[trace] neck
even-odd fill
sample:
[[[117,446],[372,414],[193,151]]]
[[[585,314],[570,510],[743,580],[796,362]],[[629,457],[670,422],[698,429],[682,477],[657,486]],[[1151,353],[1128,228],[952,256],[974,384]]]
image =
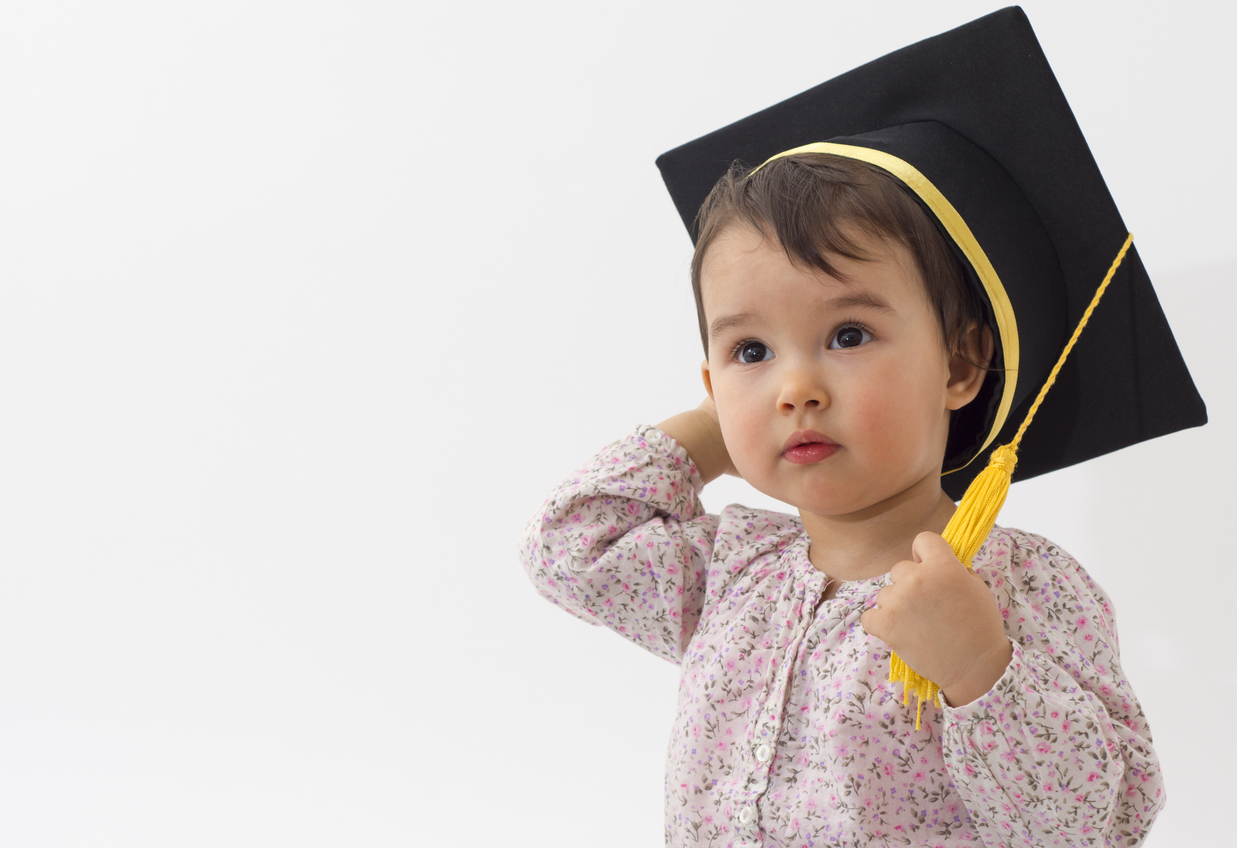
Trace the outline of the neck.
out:
[[[811,542],[808,554],[811,564],[834,580],[846,581],[866,579],[885,575],[897,561],[912,559],[912,542],[923,531],[941,533],[957,508],[941,488],[939,472],[927,476],[913,486],[893,497],[856,512],[840,516],[822,516],[800,510],[800,516]]]

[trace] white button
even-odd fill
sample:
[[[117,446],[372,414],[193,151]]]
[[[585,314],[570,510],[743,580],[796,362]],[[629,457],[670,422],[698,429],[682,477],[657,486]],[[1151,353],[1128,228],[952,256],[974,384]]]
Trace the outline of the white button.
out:
[[[746,825],[752,821],[754,817],[754,812],[751,806],[746,806],[740,811],[738,819],[741,824]]]
[[[762,744],[755,750],[755,755],[758,761],[763,763],[768,761],[772,754],[772,748],[767,744]]]

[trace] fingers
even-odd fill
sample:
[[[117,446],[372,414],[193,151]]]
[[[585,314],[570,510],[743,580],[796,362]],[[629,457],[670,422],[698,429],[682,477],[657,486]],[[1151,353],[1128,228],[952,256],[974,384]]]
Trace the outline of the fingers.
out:
[[[896,563],[890,570],[890,584],[896,583],[915,571],[916,567],[928,561],[938,562],[942,560],[956,562],[957,558],[949,544],[938,534],[926,531],[917,535],[913,541],[912,548],[913,560],[906,560]]]
[[[885,625],[884,615],[885,611],[873,608],[865,612],[860,619],[860,623],[866,633],[884,641]]]
[[[898,582],[899,579],[904,579],[909,572],[913,571],[919,563],[908,561],[900,561],[893,566],[889,572],[891,584]]]
[[[949,543],[939,534],[926,531],[918,534],[912,544],[912,552],[916,562],[922,562],[931,558],[951,557],[957,559]]]
[[[939,533],[923,532],[916,536],[912,544],[912,560],[905,560],[894,564],[889,573],[889,584],[876,595],[874,608],[868,610],[861,616],[860,623],[866,632],[888,643],[889,630],[893,625],[892,620],[900,603],[906,599],[917,598],[922,602],[924,597],[935,598],[944,582],[954,578],[946,577],[961,565],[949,544]],[[973,576],[980,576],[972,570]]]
[[[892,586],[886,586],[879,591],[873,600],[873,606],[860,616],[860,624],[868,634],[886,641],[885,637],[888,631],[890,610],[888,604],[894,598],[891,594]],[[881,602],[885,601],[884,607]]]

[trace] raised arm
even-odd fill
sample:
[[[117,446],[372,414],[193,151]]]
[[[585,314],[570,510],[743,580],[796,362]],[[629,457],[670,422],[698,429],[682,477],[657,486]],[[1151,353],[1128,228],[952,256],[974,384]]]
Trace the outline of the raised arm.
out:
[[[656,428],[641,425],[625,438],[606,447],[587,464],[557,487],[526,526],[520,542],[520,557],[534,585],[544,597],[585,621],[612,629],[655,654],[677,664],[700,618],[719,517],[706,514],[698,499],[705,482],[731,467],[713,416],[711,427],[707,409],[699,408],[670,419]]]
[[[660,423],[657,428],[677,441],[686,451],[695,464],[705,485],[723,474],[738,476],[728,453],[722,437],[716,406],[712,398],[706,397],[698,407],[670,418]]]
[[[1042,538],[1014,531],[998,531],[986,546],[989,565],[976,558],[976,569],[993,585],[1015,653],[1008,667],[991,691],[970,704],[946,708],[942,744],[946,763],[986,843],[1016,846],[1133,846],[1141,843],[1165,799],[1162,777],[1147,721],[1121,668],[1111,601],[1070,556]],[[991,564],[1002,557],[1009,557],[1008,570]]]

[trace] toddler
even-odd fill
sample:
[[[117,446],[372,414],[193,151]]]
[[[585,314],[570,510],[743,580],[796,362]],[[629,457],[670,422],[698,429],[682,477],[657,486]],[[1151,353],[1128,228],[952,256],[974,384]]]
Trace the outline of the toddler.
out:
[[[1136,845],[1165,802],[1162,778],[1147,723],[1121,668],[1111,600],[1068,553],[1042,536],[995,526],[968,569],[940,535],[956,509],[942,474],[974,475],[973,461],[1029,402],[1018,372],[1040,367],[1028,335],[1051,323],[1013,293],[1001,259],[1055,235],[1028,232],[1007,249],[980,232],[976,248],[914,174],[887,160],[888,151],[966,149],[943,129],[930,127],[777,156],[755,170],[734,163],[699,204],[692,274],[704,350],[705,402],[654,427],[643,425],[605,448],[552,492],[524,530],[520,556],[539,593],[577,617],[608,628],[681,667],[679,699],[666,761],[666,843],[673,846]],[[725,472],[798,509],[797,516],[735,505],[709,515],[699,503],[703,486]],[[891,652],[941,688],[920,724],[889,676]],[[949,54],[987,41],[998,23],[1025,38],[1020,11],[922,43]],[[981,200],[1009,219],[1003,184]],[[988,167],[973,157],[964,173]]]

